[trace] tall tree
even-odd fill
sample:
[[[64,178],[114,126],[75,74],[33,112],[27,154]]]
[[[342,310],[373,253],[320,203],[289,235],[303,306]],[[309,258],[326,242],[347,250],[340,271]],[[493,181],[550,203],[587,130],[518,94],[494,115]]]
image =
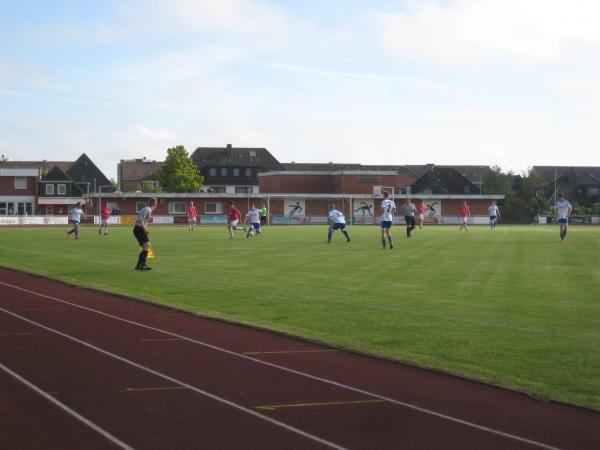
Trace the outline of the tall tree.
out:
[[[502,169],[498,166],[492,166],[483,179],[482,188],[482,194],[503,194],[506,196],[512,195],[512,173],[503,173]]]
[[[172,192],[198,192],[204,183],[204,178],[184,147],[178,146],[173,148],[169,148],[167,152],[167,156],[162,166],[157,172],[157,178],[163,191]]]

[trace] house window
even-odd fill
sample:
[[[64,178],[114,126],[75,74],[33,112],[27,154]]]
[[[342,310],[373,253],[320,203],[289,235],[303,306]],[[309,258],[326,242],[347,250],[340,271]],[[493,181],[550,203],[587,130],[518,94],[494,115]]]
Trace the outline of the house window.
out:
[[[239,177],[240,173],[240,169],[238,168],[233,168],[233,176],[235,177]]]
[[[215,168],[210,168],[209,171],[209,175],[212,177],[216,177],[217,175],[217,169]]]
[[[54,206],[47,206],[46,209],[46,215],[53,215],[54,212],[53,207]]]
[[[251,193],[253,192],[253,188],[251,187],[235,187],[235,193]]]
[[[222,177],[226,177],[227,175],[227,168],[221,168],[220,170],[220,174]]]
[[[136,212],[138,212],[140,211],[147,206],[146,202],[136,202]]]
[[[46,184],[45,187],[45,191],[46,195],[54,195],[54,185],[52,184]]]
[[[58,184],[57,187],[57,195],[66,195],[66,184]]]
[[[2,216],[7,215],[7,203],[5,202],[0,202],[0,215]]]
[[[15,177],[15,189],[27,189],[27,177]]]
[[[159,182],[155,180],[145,180],[147,181],[142,181],[141,186],[141,191],[144,192],[158,192],[159,190]]]
[[[208,192],[217,193],[226,193],[226,187],[222,186],[212,186],[214,187],[210,187],[210,191]]]
[[[18,215],[22,216],[25,215],[32,215],[33,205],[32,203],[28,202],[18,202],[18,207],[17,212],[18,210]]]
[[[252,175],[252,169],[250,168],[246,168],[245,171],[245,176],[247,177],[251,177]]]
[[[214,202],[216,203],[205,203],[205,213],[208,214],[221,214],[222,212],[222,204],[218,202]]]
[[[168,205],[168,213],[171,214],[185,214],[186,212],[186,203],[184,202],[169,202]]]

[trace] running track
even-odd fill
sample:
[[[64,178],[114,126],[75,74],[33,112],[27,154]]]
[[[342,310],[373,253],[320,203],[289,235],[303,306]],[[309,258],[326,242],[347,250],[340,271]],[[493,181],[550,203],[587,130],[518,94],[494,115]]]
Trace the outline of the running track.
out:
[[[96,449],[119,448],[154,449],[311,449],[315,448],[392,449],[600,449],[600,413],[567,405],[538,401],[518,393],[425,370],[329,348],[262,331],[201,318],[176,311],[76,287],[0,267],[0,449]]]

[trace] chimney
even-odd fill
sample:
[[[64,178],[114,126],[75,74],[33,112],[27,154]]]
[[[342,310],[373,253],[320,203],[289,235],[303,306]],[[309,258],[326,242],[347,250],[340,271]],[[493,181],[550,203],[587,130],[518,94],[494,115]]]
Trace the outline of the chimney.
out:
[[[227,149],[232,149],[232,144],[227,144],[227,148],[226,146]]]

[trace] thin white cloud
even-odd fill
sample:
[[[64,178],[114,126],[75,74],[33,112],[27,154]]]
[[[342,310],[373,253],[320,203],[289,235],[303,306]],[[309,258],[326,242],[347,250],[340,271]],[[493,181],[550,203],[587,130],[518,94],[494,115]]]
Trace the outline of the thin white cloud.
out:
[[[374,15],[374,22],[381,42],[385,47],[398,55],[444,62],[471,62],[479,59],[506,58],[538,63],[556,63],[567,59],[573,47],[590,47],[600,50],[600,29],[596,20],[600,15],[600,2],[593,0],[579,0],[575,2],[560,0],[460,0],[445,3],[440,0],[411,1],[402,13]]]
[[[120,6],[120,17],[141,31],[148,33],[187,33],[191,32],[214,33],[224,33],[235,36],[244,35],[270,35],[284,32],[288,27],[287,17],[275,7],[263,1],[253,0],[152,0],[141,0],[134,3],[130,3]]]
[[[152,128],[144,125],[140,125],[134,130],[133,135],[135,140],[144,141],[171,141],[175,139],[175,135],[171,132],[165,129],[159,128]]]

